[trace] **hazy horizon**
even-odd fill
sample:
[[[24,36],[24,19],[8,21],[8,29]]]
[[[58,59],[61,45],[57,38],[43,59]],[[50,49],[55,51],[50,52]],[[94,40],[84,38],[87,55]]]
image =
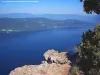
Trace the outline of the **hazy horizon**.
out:
[[[34,13],[36,14],[32,13],[0,13],[0,15],[4,15],[11,14],[25,14],[38,15],[74,15],[78,16],[76,15],[81,16],[100,16],[96,14],[73,14],[75,13],[71,14],[70,13],[68,14],[60,14],[50,13],[52,14],[46,13],[47,14],[39,13],[41,14],[37,13],[38,14]]]

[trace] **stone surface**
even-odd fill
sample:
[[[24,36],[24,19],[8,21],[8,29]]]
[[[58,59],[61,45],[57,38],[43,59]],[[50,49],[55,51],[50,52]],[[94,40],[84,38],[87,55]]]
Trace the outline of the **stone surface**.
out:
[[[53,50],[48,50],[48,51],[44,53],[44,58],[45,56],[46,61],[48,61],[48,59],[52,62],[63,64],[67,63],[70,64],[71,63],[68,59],[67,54],[69,53],[65,52],[60,52],[59,54],[59,52],[52,49]]]
[[[42,64],[38,65],[26,65],[22,67],[19,67],[12,71],[11,72],[9,75],[69,75],[69,72],[71,67],[69,63],[64,61],[64,60],[69,61],[67,57],[67,56],[66,52],[63,52],[59,53],[58,51],[52,50],[48,50],[48,51],[44,53],[44,58],[45,56],[46,61],[42,61]],[[48,62],[48,58],[50,58],[52,59],[49,59],[49,62]],[[53,59],[54,62],[52,62]],[[49,63],[50,61],[52,63]]]
[[[59,65],[61,64],[57,64],[53,63],[55,64],[46,64],[34,65],[30,65],[26,66],[28,65],[21,67],[17,68],[13,71],[9,74],[11,75],[68,75],[69,73],[69,69],[70,71],[71,66],[67,64]]]

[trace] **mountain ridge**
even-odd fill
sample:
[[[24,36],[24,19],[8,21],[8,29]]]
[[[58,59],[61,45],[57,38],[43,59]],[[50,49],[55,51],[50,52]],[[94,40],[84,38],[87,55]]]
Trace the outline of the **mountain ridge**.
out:
[[[100,17],[99,15],[84,15],[70,14],[37,14],[23,13],[10,13],[8,14],[0,14],[0,18],[31,18],[42,17],[55,20],[61,20],[70,19],[74,19],[84,21],[94,23],[92,22],[96,23],[100,23],[99,21]]]
[[[71,27],[75,28],[79,28],[92,27],[90,26],[95,25],[91,23],[78,20],[66,19],[68,20],[55,20],[39,17],[41,18],[0,18],[0,29],[2,30],[3,29],[7,29],[8,31],[8,29],[12,30],[10,29],[15,30],[28,31],[41,30],[46,29],[61,28],[73,28]]]

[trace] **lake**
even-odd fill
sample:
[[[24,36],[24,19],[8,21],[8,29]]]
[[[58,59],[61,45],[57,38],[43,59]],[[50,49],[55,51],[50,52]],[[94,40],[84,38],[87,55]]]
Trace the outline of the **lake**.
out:
[[[19,67],[25,65],[40,64],[43,59],[44,59],[43,54],[43,53],[49,49],[54,49],[60,51],[67,51],[71,54],[74,54],[75,52],[75,48],[81,41],[81,36],[83,32],[87,30],[87,28],[81,29],[72,29],[64,28],[62,29],[55,29],[47,30],[35,31],[31,32],[33,31],[26,32],[4,33],[0,33],[0,75],[7,75],[9,74],[11,70],[16,69],[14,68]]]

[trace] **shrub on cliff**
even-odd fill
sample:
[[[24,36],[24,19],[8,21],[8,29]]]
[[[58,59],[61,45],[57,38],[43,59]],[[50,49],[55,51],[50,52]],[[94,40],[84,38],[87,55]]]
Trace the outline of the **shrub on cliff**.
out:
[[[83,33],[82,38],[82,42],[78,45],[77,49],[78,47],[77,52],[77,65],[79,68],[79,70],[83,71],[85,75],[100,75],[100,25],[97,25],[94,30],[94,31],[89,30],[85,33]]]
[[[77,72],[79,72],[78,68],[75,64],[74,67],[73,65],[70,71],[70,75],[77,75]]]

